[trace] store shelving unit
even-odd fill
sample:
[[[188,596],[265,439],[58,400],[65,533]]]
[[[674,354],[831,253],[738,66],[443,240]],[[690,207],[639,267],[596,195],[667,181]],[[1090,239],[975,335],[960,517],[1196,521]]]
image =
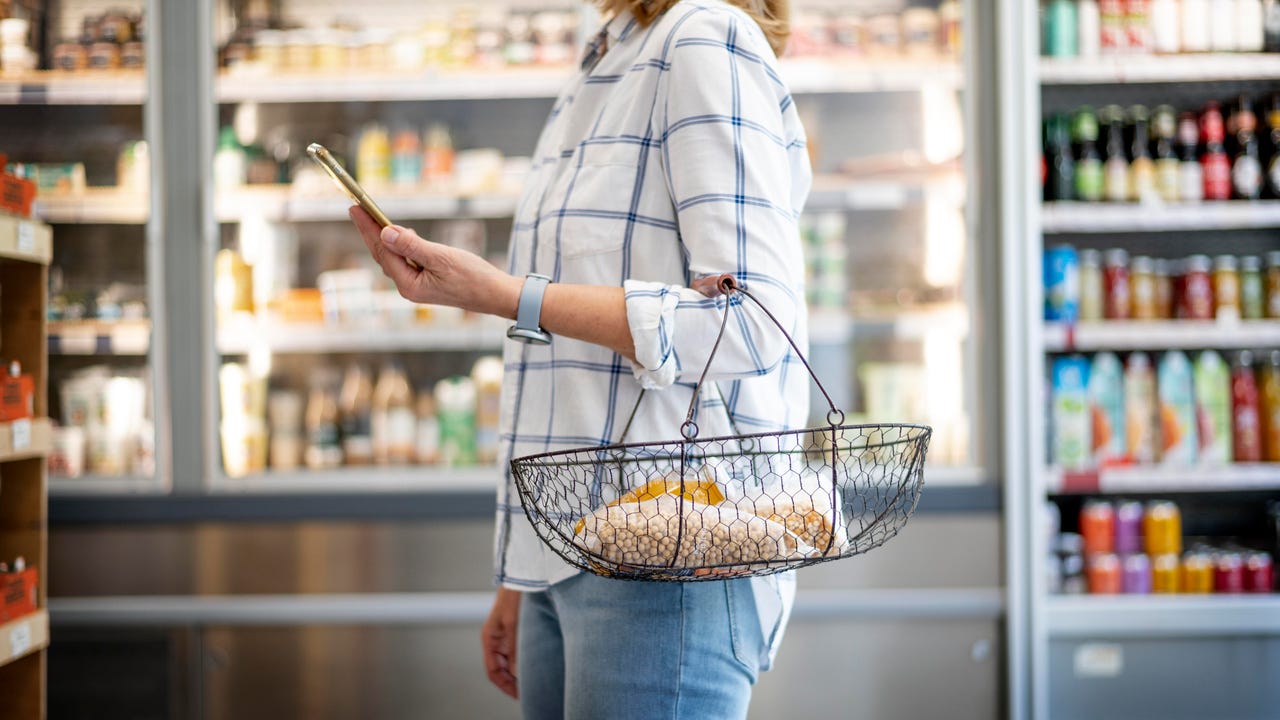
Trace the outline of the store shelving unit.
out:
[[[16,76],[0,77],[0,105],[141,105],[147,96],[145,74],[141,71],[107,71],[92,73],[70,73],[51,71],[44,71]]]
[[[263,321],[242,323],[230,322],[218,334],[218,349],[221,354],[245,354],[258,349],[279,353],[318,353],[441,351],[497,351],[505,340],[505,324],[477,320],[459,325],[349,326],[286,324]]]
[[[1044,323],[1044,347],[1047,352],[1062,352],[1071,351],[1197,349],[1207,348],[1224,349],[1247,349],[1280,346],[1280,320],[1222,321],[1113,321],[1109,320],[1071,325],[1060,323]]]
[[[1181,684],[1194,682],[1189,676],[1168,677],[1168,690],[1154,697],[1148,684],[1151,669],[1129,667],[1122,658],[1156,652],[1142,642],[1157,639],[1184,654],[1181,668],[1195,667],[1199,657],[1221,657],[1232,652],[1232,643],[1244,637],[1273,646],[1280,641],[1280,596],[1050,596],[1045,589],[1047,545],[1042,519],[1045,500],[1061,500],[1063,508],[1078,506],[1079,496],[1178,497],[1188,513],[1220,503],[1254,503],[1253,497],[1275,498],[1280,492],[1280,463],[1123,466],[1077,471],[1046,465],[1048,416],[1043,405],[1047,369],[1054,355],[1066,352],[1267,349],[1280,347],[1280,322],[1102,321],[1069,325],[1043,322],[1042,249],[1062,241],[1093,248],[1142,246],[1141,253],[1171,258],[1196,253],[1235,254],[1231,232],[1243,235],[1250,254],[1258,254],[1264,230],[1280,227],[1280,202],[1272,200],[1166,204],[1042,202],[1038,169],[1043,113],[1083,104],[1157,104],[1172,98],[1184,110],[1226,94],[1280,90],[1280,55],[1238,54],[1100,58],[1088,60],[1038,59],[1035,7],[1008,2],[1012,26],[1027,34],[1008,46],[1024,66],[1009,73],[1010,121],[1021,133],[1013,142],[1013,185],[1019,189],[1003,197],[1016,228],[1006,245],[1025,280],[1013,282],[1028,308],[1008,353],[1027,368],[1015,385],[1024,394],[1010,422],[1026,419],[1025,433],[1006,438],[1027,448],[1005,454],[1024,462],[1029,482],[1025,492],[1016,492],[1008,538],[1020,548],[1009,551],[1010,570],[1018,586],[1010,594],[1025,606],[1016,622],[1026,622],[1028,670],[1027,715],[1036,718],[1091,716],[1099,705],[1076,704],[1083,694],[1093,694],[1092,702],[1126,708],[1135,697],[1155,715],[1177,715]],[[1248,704],[1249,690],[1241,688],[1240,699],[1224,704],[1224,714],[1265,715],[1267,711]],[[1097,647],[1105,661],[1121,660],[1091,677],[1088,650]],[[1132,678],[1130,683],[1089,684],[1089,677]],[[1156,238],[1167,239],[1168,249],[1152,250]]]
[[[51,430],[46,403],[47,363],[45,329],[47,267],[52,255],[52,233],[49,227],[33,221],[0,215],[0,357],[20,362],[24,372],[34,376],[34,417],[0,424],[0,559],[11,563],[18,555],[39,572],[37,612],[0,625],[0,694],[8,708],[22,717],[44,717],[46,692],[46,666],[44,648],[49,644],[46,587],[49,564],[47,554],[47,489],[46,458],[51,448]]]
[[[130,321],[49,321],[48,326],[49,355],[147,356],[150,349],[151,323],[147,320]]]

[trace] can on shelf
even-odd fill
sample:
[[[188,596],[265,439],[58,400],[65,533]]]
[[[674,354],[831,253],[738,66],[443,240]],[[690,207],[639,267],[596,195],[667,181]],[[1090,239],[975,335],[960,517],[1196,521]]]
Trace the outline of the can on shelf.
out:
[[[1114,552],[1115,530],[1115,522],[1116,518],[1114,506],[1110,502],[1102,500],[1089,500],[1084,503],[1080,513],[1080,532],[1084,540],[1084,555],[1090,556],[1096,553],[1109,553]]]
[[[1121,562],[1118,556],[1113,553],[1099,553],[1088,558],[1086,565],[1086,573],[1088,590],[1090,594],[1119,594],[1122,590],[1122,573]]]
[[[1193,255],[1185,260],[1181,286],[1182,292],[1178,303],[1179,318],[1194,320],[1212,320],[1214,316],[1214,303],[1213,282],[1210,274],[1211,264],[1207,255]]]
[[[1114,533],[1114,551],[1122,555],[1128,555],[1142,552],[1142,526],[1144,514],[1144,509],[1142,503],[1135,501],[1120,502],[1115,510]]]
[[[1272,593],[1274,586],[1274,569],[1272,557],[1267,552],[1251,552],[1245,556],[1245,566],[1244,591],[1250,593]]]
[[[1177,555],[1166,554],[1153,556],[1151,560],[1152,592],[1160,594],[1174,594],[1181,591],[1181,586],[1179,572],[1179,559]]]
[[[1181,523],[1180,511],[1175,503],[1167,501],[1154,501],[1147,504],[1143,520],[1143,530],[1146,552],[1151,555],[1180,554],[1182,550]]]
[[[1214,591],[1214,564],[1211,556],[1200,552],[1190,552],[1183,557],[1181,569],[1181,592],[1189,594],[1208,594]]]
[[[1233,551],[1221,551],[1214,557],[1214,593],[1238,594],[1245,592],[1245,567],[1244,558],[1241,553]]]
[[[1124,249],[1114,248],[1106,251],[1104,258],[1103,283],[1104,295],[1104,318],[1109,319],[1128,319],[1130,312],[1130,286],[1128,270],[1128,254]]]
[[[1126,594],[1148,594],[1152,592],[1152,568],[1148,555],[1138,553],[1125,556],[1122,562],[1122,576],[1121,580],[1122,592]]]

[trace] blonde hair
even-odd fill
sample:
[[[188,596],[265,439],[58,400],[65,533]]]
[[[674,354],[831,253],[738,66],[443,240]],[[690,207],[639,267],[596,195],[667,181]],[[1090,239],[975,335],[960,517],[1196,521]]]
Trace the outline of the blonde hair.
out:
[[[725,0],[726,3],[741,9],[759,25],[776,56],[781,56],[786,47],[790,32],[790,21],[789,0]],[[681,0],[596,0],[597,5],[605,16],[609,17],[623,10],[630,10],[641,27],[647,27]]]

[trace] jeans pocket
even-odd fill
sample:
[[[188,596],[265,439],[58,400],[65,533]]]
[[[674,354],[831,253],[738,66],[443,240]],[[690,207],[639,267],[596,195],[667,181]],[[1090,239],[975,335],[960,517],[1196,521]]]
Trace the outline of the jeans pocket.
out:
[[[763,650],[764,640],[755,606],[755,602],[750,579],[737,579],[724,581],[730,633],[734,656],[738,662],[749,675],[753,684],[758,675]]]

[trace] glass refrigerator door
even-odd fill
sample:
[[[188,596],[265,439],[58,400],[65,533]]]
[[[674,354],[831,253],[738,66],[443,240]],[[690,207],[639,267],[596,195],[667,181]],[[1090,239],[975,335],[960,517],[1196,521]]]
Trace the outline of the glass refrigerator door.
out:
[[[515,205],[538,132],[599,17],[582,3],[486,2],[454,6],[400,1],[343,14],[320,0],[224,1],[216,9],[218,141],[213,163],[219,229],[211,251],[218,358],[215,483],[224,488],[309,489],[346,485],[491,487],[496,387],[501,375],[502,324],[439,307],[413,307],[382,279],[347,219],[348,202],[304,153],[309,142],[326,144],[392,217],[434,239],[470,248],[502,263]],[[795,34],[782,68],[809,130],[817,182],[802,223],[809,256],[814,360],[847,412],[869,420],[925,422],[936,426],[931,458],[937,466],[972,468],[983,462],[972,436],[978,385],[973,341],[976,307],[972,201],[965,193],[969,170],[957,1],[829,3],[811,0],[794,8]],[[371,463],[388,466],[378,473],[349,468]]]
[[[4,3],[0,88],[0,154],[6,154],[9,170],[33,179],[39,187],[33,214],[54,227],[54,254],[49,276],[49,410],[58,427],[50,479],[51,492],[119,492],[164,490],[165,482],[156,471],[156,415],[151,371],[154,250],[148,235],[150,166],[144,108],[147,102],[147,27],[144,0],[124,0],[107,4],[85,0]]]

